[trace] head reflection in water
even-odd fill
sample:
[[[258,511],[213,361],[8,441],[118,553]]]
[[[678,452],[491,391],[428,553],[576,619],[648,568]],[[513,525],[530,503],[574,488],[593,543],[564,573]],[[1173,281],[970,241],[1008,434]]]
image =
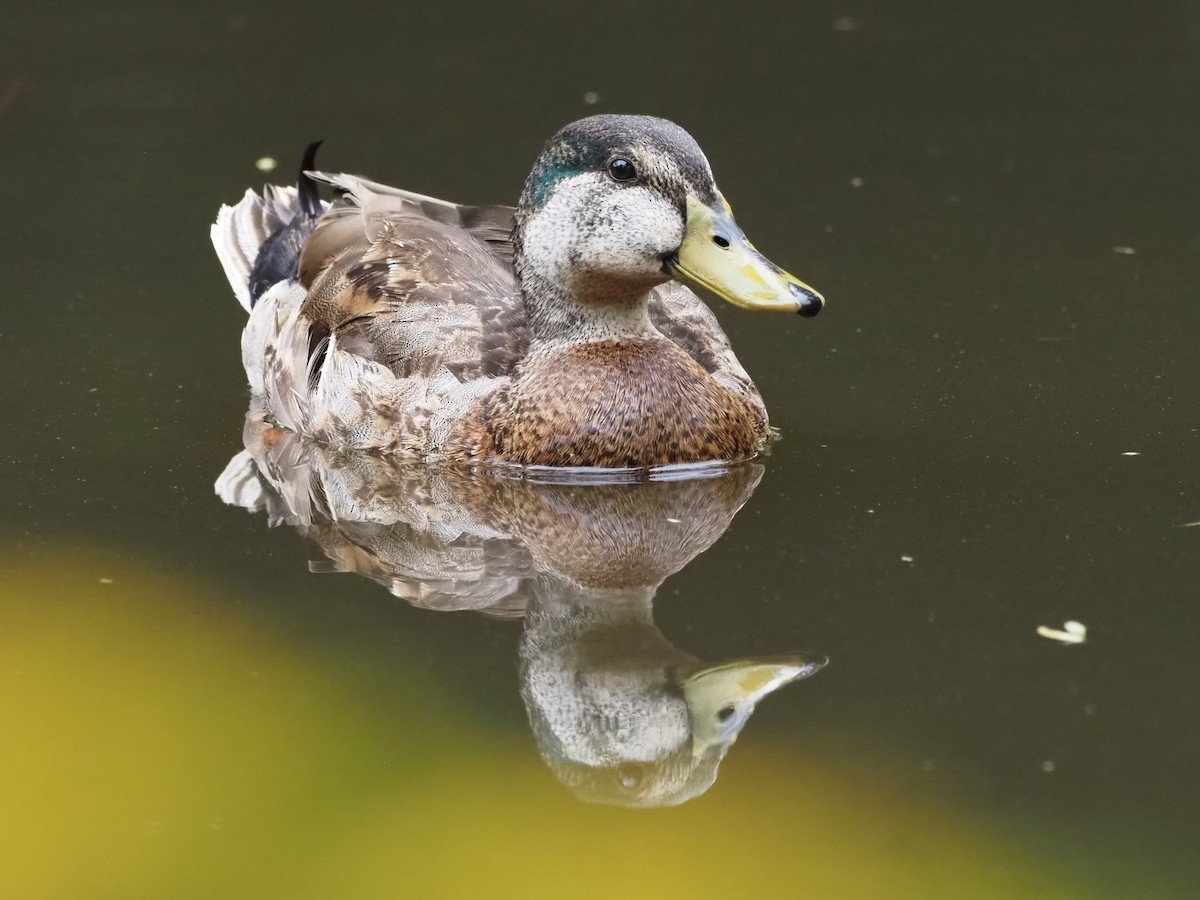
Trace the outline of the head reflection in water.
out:
[[[786,657],[743,661],[707,666],[668,643],[650,620],[649,598],[627,604],[625,598],[609,596],[611,604],[591,596],[580,605],[571,597],[536,604],[529,612],[522,642],[522,693],[541,753],[559,779],[584,800],[630,806],[675,806],[705,791],[716,778],[719,763],[762,697],[785,684],[813,673],[825,664],[824,658]]]
[[[706,664],[673,646],[655,627],[651,605],[659,585],[718,539],[756,487],[762,469],[747,464],[700,480],[627,484],[542,484],[392,463],[375,457],[334,454],[266,424],[252,413],[245,429],[246,450],[235,456],[217,482],[222,499],[298,527],[320,545],[329,561],[317,569],[359,572],[417,606],[446,610],[475,610],[492,615],[525,617],[520,653],[521,691],[540,753],[556,776],[582,800],[628,806],[673,806],[700,795],[713,783],[721,760],[765,695],[820,670],[825,657],[803,654]]]

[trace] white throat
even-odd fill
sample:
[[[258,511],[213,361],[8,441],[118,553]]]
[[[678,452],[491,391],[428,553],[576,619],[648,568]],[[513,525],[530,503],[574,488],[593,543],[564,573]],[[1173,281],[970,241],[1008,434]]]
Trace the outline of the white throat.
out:
[[[668,280],[658,259],[681,242],[683,225],[677,212],[649,191],[634,189],[614,189],[593,175],[582,175],[563,180],[535,213],[525,220],[517,265],[535,342],[577,342],[659,336],[648,318],[649,291]]]

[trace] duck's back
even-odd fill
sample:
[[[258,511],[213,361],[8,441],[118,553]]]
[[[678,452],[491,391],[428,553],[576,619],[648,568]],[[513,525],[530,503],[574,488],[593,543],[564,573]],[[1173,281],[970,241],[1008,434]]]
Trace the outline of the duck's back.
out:
[[[307,293],[301,312],[313,324],[314,345],[328,333],[337,334],[341,349],[382,363],[398,377],[433,377],[445,371],[460,381],[509,376],[529,344],[525,310],[511,262],[511,208],[464,207],[406,193],[346,175],[319,176],[342,191],[304,246],[299,262],[299,282]]]

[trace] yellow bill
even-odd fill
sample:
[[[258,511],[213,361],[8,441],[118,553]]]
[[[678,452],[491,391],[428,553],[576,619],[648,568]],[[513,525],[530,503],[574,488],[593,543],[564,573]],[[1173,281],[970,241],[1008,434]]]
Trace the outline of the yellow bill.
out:
[[[687,201],[687,232],[677,255],[667,263],[668,272],[676,279],[691,286],[703,288],[737,306],[749,309],[799,312],[800,316],[811,317],[820,312],[825,302],[822,295],[767,259],[753,247],[735,221],[727,203],[720,197],[717,206],[709,207],[690,195]]]
[[[734,741],[759,701],[782,686],[820,671],[828,662],[824,656],[795,656],[789,657],[752,659],[705,667],[689,675],[681,684],[688,707],[693,739],[693,753],[698,756],[715,746],[727,746]]]

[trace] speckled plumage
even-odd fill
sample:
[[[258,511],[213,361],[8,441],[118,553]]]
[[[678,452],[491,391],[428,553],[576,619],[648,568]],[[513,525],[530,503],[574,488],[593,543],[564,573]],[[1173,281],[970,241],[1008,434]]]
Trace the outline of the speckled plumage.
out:
[[[483,399],[451,434],[448,444],[468,458],[496,458],[519,464],[558,467],[590,465],[596,459],[611,467],[662,466],[682,461],[746,459],[757,452],[766,422],[760,410],[714,381],[697,361],[670,340],[634,338],[573,344],[550,353],[533,353],[523,364],[521,375]]]
[[[256,298],[243,339],[243,358],[252,388],[276,423],[334,447],[479,464],[501,462],[555,466],[644,467],[753,457],[769,434],[762,400],[709,309],[687,287],[669,280],[662,262],[683,240],[685,195],[715,203],[718,196],[707,162],[692,138],[675,124],[647,117],[599,116],[568,125],[547,144],[527,180],[520,207],[465,207],[344,175],[315,174],[340,194],[307,230],[293,279],[285,279]],[[264,223],[292,222],[297,213],[294,189],[269,188],[220,211],[212,238],[240,300],[258,247],[271,236]],[[603,166],[616,152],[636,160],[641,177],[637,186],[614,185]]]

